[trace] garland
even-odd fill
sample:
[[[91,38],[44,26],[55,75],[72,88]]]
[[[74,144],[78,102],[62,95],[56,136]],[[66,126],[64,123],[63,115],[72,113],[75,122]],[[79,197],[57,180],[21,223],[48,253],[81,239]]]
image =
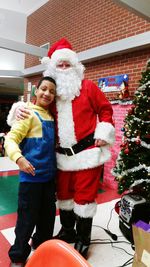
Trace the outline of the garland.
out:
[[[150,180],[148,179],[143,180],[145,179],[139,179],[141,180],[136,180],[130,187],[129,189],[131,189],[131,188],[140,184],[144,182],[149,183],[150,183]]]
[[[123,173],[118,173],[118,175],[119,175],[123,176],[128,174],[131,173],[138,171],[142,169],[144,169],[149,172],[147,173],[150,173],[150,166],[146,166],[145,164],[141,165],[141,163],[139,166],[135,167],[132,168],[122,172]],[[117,175],[117,172],[116,174],[113,170],[111,171],[112,175],[116,177]]]
[[[133,119],[139,122],[142,122],[148,124],[146,123],[150,123],[150,121],[143,121],[142,119],[135,117]]]
[[[143,147],[148,148],[146,149],[150,149],[150,144],[145,143],[147,142],[141,141],[140,141],[140,145]],[[127,138],[128,141],[134,142],[139,140],[138,138],[130,138],[132,139]]]

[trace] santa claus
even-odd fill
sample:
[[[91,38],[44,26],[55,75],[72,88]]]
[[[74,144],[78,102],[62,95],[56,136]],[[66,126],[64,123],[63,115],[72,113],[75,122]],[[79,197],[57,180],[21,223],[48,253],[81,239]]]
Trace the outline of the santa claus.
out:
[[[92,220],[96,212],[97,205],[95,200],[99,186],[99,182],[102,166],[111,156],[109,148],[114,142],[115,138],[115,131],[112,118],[113,111],[111,105],[101,90],[90,80],[84,79],[84,66],[79,62],[77,54],[73,51],[70,43],[64,37],[51,47],[48,53],[48,57],[41,61],[46,64],[46,70],[43,76],[51,76],[56,80],[57,88],[57,93],[55,109],[57,132],[57,148],[56,152],[57,156],[58,175],[57,180],[57,192],[58,206],[60,210],[60,221],[62,226],[60,231],[56,237],[70,243],[75,242],[75,247],[86,259],[90,243],[91,237]],[[10,125],[13,118],[13,114],[20,103],[18,103],[13,106],[8,118],[8,124]],[[27,105],[24,102],[23,106]],[[21,111],[21,116],[24,114]]]

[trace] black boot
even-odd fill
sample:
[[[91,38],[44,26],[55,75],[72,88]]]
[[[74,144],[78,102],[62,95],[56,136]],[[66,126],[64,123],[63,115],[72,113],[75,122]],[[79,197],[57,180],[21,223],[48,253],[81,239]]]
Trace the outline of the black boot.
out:
[[[92,222],[92,218],[82,218],[78,216],[77,217],[77,222],[76,226],[77,236],[77,240],[74,247],[85,259],[87,259],[89,246],[90,245],[91,237]]]
[[[73,211],[74,210],[67,211],[69,210],[60,210],[60,221],[62,226],[59,232],[56,236],[54,236],[55,239],[59,239],[67,242],[68,243],[75,243],[76,239],[76,231],[74,230],[75,222],[75,215]]]

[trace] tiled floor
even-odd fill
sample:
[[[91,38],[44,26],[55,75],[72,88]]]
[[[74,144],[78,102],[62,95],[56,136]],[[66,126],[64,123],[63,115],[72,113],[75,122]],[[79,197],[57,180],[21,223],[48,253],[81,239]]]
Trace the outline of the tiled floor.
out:
[[[132,264],[124,265],[125,263],[133,257],[134,252],[131,247],[131,245],[124,237],[120,231],[119,226],[119,222],[117,213],[113,210],[116,202],[119,197],[117,193],[113,190],[106,188],[102,188],[99,193],[97,198],[98,206],[97,213],[93,220],[92,235],[92,243],[90,247],[88,260],[92,267],[111,267],[132,266]],[[8,267],[10,262],[7,253],[10,246],[14,240],[14,228],[16,220],[17,196],[17,190],[18,182],[17,169],[15,165],[10,169],[10,164],[6,164],[6,159],[4,163],[4,160],[2,166],[0,161],[0,227],[0,267]],[[100,227],[107,228],[107,224],[112,232],[118,236],[117,242],[115,244],[109,235]],[[56,220],[54,234],[56,234],[60,228],[59,216],[56,216]],[[6,170],[8,166],[9,171]]]

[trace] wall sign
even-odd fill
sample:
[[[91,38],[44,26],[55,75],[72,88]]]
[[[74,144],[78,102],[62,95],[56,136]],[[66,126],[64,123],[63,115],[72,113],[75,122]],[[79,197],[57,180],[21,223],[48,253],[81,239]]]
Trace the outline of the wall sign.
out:
[[[128,74],[123,74],[121,75],[111,76],[100,78],[98,81],[98,87],[101,88],[102,91],[105,92],[119,91],[123,90],[124,87],[128,87]]]

